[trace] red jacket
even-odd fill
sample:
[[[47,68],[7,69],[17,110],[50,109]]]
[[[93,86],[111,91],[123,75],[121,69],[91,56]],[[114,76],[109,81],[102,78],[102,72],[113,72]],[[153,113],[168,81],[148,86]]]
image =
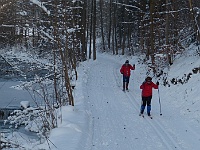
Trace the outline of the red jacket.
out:
[[[124,64],[123,64],[120,70],[121,74],[125,75],[123,76],[128,76],[129,77],[131,75],[130,70],[135,70],[135,66],[133,66],[129,64],[128,65]]]
[[[157,89],[158,89],[158,85],[153,83],[152,80],[150,83],[144,82],[140,87],[141,90],[142,88],[142,96],[145,97],[152,96],[152,88]]]

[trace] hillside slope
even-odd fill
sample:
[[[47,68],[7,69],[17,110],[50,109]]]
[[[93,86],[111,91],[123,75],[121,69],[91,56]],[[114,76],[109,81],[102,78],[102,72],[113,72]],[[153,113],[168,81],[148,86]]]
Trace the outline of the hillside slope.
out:
[[[99,54],[97,60],[93,63],[85,64],[85,75],[87,77],[84,83],[83,91],[86,105],[86,109],[89,115],[90,127],[87,133],[83,134],[84,138],[88,137],[82,141],[78,149],[89,150],[87,149],[96,150],[123,150],[121,149],[127,150],[138,149],[151,150],[160,149],[164,150],[171,149],[187,150],[189,149],[198,150],[199,148],[200,137],[199,122],[199,113],[198,90],[200,85],[196,84],[199,79],[199,74],[193,75],[191,79],[187,83],[174,85],[167,87],[160,85],[160,95],[158,95],[157,89],[153,91],[154,93],[152,101],[152,110],[153,120],[147,117],[143,118],[138,116],[140,107],[141,96],[141,91],[139,88],[140,84],[144,81],[145,75],[145,67],[139,64],[136,64],[136,70],[132,72],[130,83],[130,92],[122,93],[122,77],[119,71],[119,69],[126,59],[118,56],[110,56],[103,54]],[[170,77],[176,77],[189,68],[187,67],[180,67],[181,63],[187,63],[186,59],[183,60],[177,60],[171,68],[168,73]],[[161,97],[162,111],[162,117],[159,113],[160,109],[158,100],[159,96]],[[128,59],[133,63],[138,61],[134,58]],[[157,79],[153,79],[155,83]]]

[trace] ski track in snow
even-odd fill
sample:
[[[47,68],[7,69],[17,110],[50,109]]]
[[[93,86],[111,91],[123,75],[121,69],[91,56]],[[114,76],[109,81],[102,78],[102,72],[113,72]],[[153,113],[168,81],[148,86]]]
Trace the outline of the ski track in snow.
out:
[[[140,101],[140,92],[139,85],[141,81],[139,74],[133,73],[130,79],[130,91],[124,93],[122,90],[122,76],[119,71],[122,64],[113,59],[110,59],[101,54],[96,62],[90,66],[87,73],[89,77],[85,86],[85,97],[87,97],[87,104],[86,109],[91,115],[91,123],[88,135],[88,139],[86,143],[85,149],[96,150],[135,150],[139,149],[148,150],[186,150],[190,149],[195,150],[199,150],[200,137],[200,133],[187,124],[187,120],[178,116],[178,111],[172,108],[165,112],[164,116],[159,116],[159,108],[152,108],[153,119],[151,119],[145,114],[145,118],[139,117]],[[135,86],[131,86],[134,82]],[[154,99],[152,99],[152,107],[153,103]],[[173,110],[176,112],[171,112]]]
[[[175,148],[179,150],[182,150],[181,146],[180,148],[179,146],[171,136],[172,135],[169,135],[163,127],[160,122],[157,121],[157,117],[156,119],[153,119],[149,120],[148,116],[145,116],[145,120],[147,117],[147,121],[152,128],[160,139],[162,140],[162,144],[166,146],[165,150],[166,149],[173,149]],[[128,95],[129,99],[133,99],[134,96],[130,96],[128,92]],[[137,108],[134,103],[133,104],[135,108]]]

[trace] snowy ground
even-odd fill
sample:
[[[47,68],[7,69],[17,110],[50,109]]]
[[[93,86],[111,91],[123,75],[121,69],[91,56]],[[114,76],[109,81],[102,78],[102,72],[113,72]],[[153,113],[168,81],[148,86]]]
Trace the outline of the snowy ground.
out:
[[[139,117],[139,113],[141,101],[141,90],[138,88],[146,76],[146,67],[138,63],[137,57],[116,56],[98,53],[96,62],[91,60],[81,63],[78,69],[78,81],[76,81],[76,86],[73,92],[75,99],[75,107],[68,106],[62,107],[62,121],[59,122],[59,127],[52,130],[50,137],[47,142],[41,145],[28,137],[19,135],[15,133],[14,134],[21,144],[25,147],[29,147],[29,149],[49,149],[49,145],[52,150],[135,150],[141,149],[146,150],[199,150],[200,136],[200,107],[200,103],[198,94],[200,86],[199,81],[200,79],[199,74],[193,74],[188,82],[184,84],[171,85],[170,87],[164,87],[161,83],[158,95],[158,90],[153,90],[152,107],[152,112],[153,119],[150,119],[145,113],[145,118]],[[191,56],[185,55],[174,62],[168,73],[169,78],[181,78],[184,74],[188,74],[195,67],[199,67],[200,61],[199,56]],[[128,58],[131,64],[136,64],[136,70],[132,71],[130,81],[129,92],[124,93],[122,90],[122,76],[119,71],[121,66]],[[162,107],[162,117],[160,115],[159,94]],[[153,82],[157,81],[154,77]],[[31,142],[26,145],[27,141]]]
[[[141,91],[139,88],[140,84],[144,81],[146,71],[144,66],[138,64],[136,58],[132,57],[118,56],[111,56],[104,54],[98,54],[97,60],[95,62],[91,61],[85,62],[80,65],[78,69],[79,73],[79,78],[76,84],[76,88],[74,92],[75,98],[75,105],[74,109],[68,106],[63,108],[63,117],[64,123],[60,124],[60,127],[52,131],[50,139],[55,145],[50,147],[53,149],[66,150],[64,149],[73,150],[131,150],[135,149],[152,150],[199,150],[200,136],[200,118],[199,120],[200,112],[200,103],[198,93],[200,87],[199,82],[200,78],[198,74],[192,76],[188,83],[181,85],[180,84],[167,87],[160,85],[159,90],[162,107],[162,116],[160,116],[159,97],[157,89],[153,91],[152,106],[152,112],[153,119],[150,119],[146,114],[144,118],[138,116],[141,102]],[[199,57],[196,56],[189,58],[186,55],[185,58],[178,59],[171,68],[169,72],[169,77],[180,77],[187,72],[200,63]],[[132,72],[130,83],[130,91],[125,93],[122,90],[122,76],[119,71],[120,68],[127,58],[129,59],[131,64],[136,63],[136,70]],[[184,67],[184,63],[187,66],[189,62],[191,65]],[[152,80],[156,83],[156,78]],[[45,147],[45,143],[41,146]]]

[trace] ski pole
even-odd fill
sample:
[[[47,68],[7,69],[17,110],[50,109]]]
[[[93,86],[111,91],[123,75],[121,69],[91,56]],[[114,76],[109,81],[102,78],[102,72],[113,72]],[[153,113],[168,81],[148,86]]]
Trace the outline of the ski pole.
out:
[[[160,99],[159,88],[158,89],[158,93],[159,99],[160,111],[160,115],[162,115],[161,110],[161,103]]]

